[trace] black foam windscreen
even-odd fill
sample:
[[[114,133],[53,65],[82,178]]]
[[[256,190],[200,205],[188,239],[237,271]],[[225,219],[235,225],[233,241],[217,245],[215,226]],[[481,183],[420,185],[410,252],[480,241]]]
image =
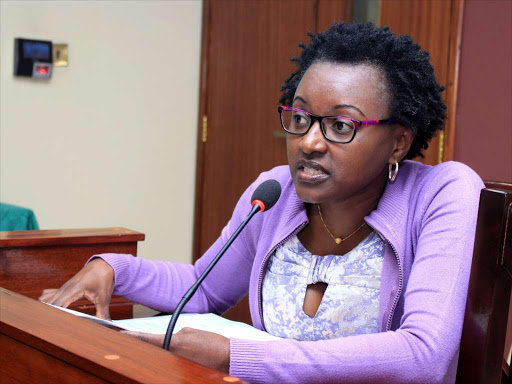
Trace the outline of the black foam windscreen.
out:
[[[273,179],[265,181],[258,186],[252,195],[251,202],[255,200],[259,200],[263,202],[265,206],[265,210],[272,208],[279,198],[281,193],[281,186],[279,182]]]

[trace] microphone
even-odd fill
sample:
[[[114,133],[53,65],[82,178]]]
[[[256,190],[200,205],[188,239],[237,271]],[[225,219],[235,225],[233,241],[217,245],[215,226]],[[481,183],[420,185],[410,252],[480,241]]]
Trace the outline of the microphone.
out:
[[[270,179],[260,184],[255,190],[251,198],[252,209],[223,247],[199,277],[195,283],[191,286],[181,299],[171,317],[164,340],[163,349],[169,349],[173,331],[178,318],[182,310],[186,304],[192,297],[202,282],[217,263],[239,234],[257,212],[262,212],[273,207],[279,198],[281,193],[281,185],[275,179]]]

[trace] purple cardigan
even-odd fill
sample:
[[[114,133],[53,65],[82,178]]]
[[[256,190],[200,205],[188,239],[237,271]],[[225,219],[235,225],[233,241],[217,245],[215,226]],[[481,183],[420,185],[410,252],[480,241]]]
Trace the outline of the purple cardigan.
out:
[[[376,210],[364,219],[386,242],[381,283],[379,321],[382,332],[321,341],[297,341],[288,339],[261,342],[236,339],[230,339],[230,374],[253,383],[358,383],[363,382],[454,383],[471,263],[480,189],[484,187],[480,178],[465,165],[454,162],[443,163],[434,167],[411,161],[405,161],[394,184],[388,183]],[[297,197],[288,167],[281,166],[264,173],[244,192],[220,237],[194,265],[146,260],[125,255],[101,255],[115,270],[115,293],[159,310],[171,312],[179,300],[249,212],[251,192],[264,180],[274,178],[282,185],[282,195],[272,210],[256,215],[226,253],[185,308],[187,312],[224,312],[248,293],[253,326],[265,330],[262,320],[261,288],[266,262],[276,248],[300,231],[308,222],[304,203]]]

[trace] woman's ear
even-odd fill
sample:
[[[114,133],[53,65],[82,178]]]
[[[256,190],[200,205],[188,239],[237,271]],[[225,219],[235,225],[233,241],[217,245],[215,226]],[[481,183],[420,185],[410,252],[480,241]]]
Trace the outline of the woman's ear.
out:
[[[394,148],[388,163],[393,164],[396,162],[400,162],[407,154],[412,144],[414,137],[413,131],[402,126],[396,126],[394,133]]]

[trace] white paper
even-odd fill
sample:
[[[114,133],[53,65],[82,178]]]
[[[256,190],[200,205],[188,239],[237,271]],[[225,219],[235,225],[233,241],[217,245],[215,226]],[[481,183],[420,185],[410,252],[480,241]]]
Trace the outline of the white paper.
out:
[[[51,306],[55,308],[69,313],[74,315],[94,322],[105,326],[111,328],[120,328],[125,329],[120,326],[116,325],[114,321],[107,320],[98,318],[98,317],[66,308],[65,308],[51,304],[45,303],[46,304]]]
[[[173,334],[186,327],[207,331],[219,334],[228,338],[238,338],[242,339],[263,341],[268,340],[277,340],[281,338],[269,334],[244,323],[228,320],[214,314],[185,314],[180,315],[173,331]],[[131,319],[110,321],[97,318],[97,317],[72,310],[52,305],[54,307],[83,318],[85,318],[108,327],[117,327],[126,330],[158,334],[165,334],[171,317],[170,315]]]
[[[281,338],[269,334],[244,323],[227,320],[215,314],[181,314],[173,330],[173,334],[186,327],[212,332],[216,333],[229,338],[237,338],[251,340],[277,340]],[[171,317],[171,315],[159,316],[146,318],[119,320],[114,321],[115,325],[125,329],[150,333],[165,334]]]

